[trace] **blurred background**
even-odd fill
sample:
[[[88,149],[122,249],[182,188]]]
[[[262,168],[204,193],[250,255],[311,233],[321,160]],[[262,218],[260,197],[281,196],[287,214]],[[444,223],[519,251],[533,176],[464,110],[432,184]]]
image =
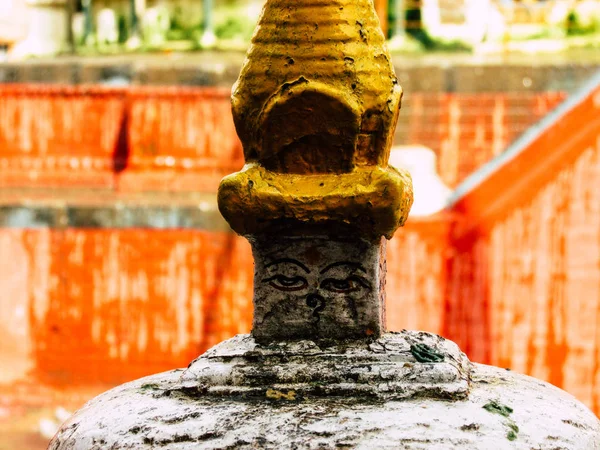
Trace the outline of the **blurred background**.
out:
[[[253,266],[248,243],[231,233],[217,211],[215,194],[220,178],[244,165],[231,116],[229,97],[264,0],[0,0],[0,449],[42,449],[69,413],[103,390],[144,375],[183,366],[215,343],[250,329]],[[473,361],[496,365],[542,378],[570,392],[600,415],[600,0],[374,0],[405,95],[390,164],[412,170],[416,199],[411,218],[388,245],[388,327],[431,330],[457,342]]]

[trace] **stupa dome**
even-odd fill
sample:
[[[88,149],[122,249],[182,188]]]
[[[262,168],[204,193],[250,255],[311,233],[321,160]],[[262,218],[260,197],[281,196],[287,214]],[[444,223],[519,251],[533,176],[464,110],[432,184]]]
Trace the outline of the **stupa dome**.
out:
[[[131,449],[250,449],[254,448],[285,449],[375,449],[386,448],[452,450],[559,449],[591,450],[600,448],[600,424],[592,412],[568,394],[544,382],[503,369],[470,363],[455,344],[437,336],[419,332],[403,332],[364,342],[328,346],[310,341],[283,342],[265,346],[258,345],[252,336],[242,335],[220,344],[192,363],[189,368],[156,375],[125,384],[94,399],[63,425],[48,450]],[[419,353],[414,346],[431,352]]]
[[[466,449],[558,449],[583,450],[600,449],[600,422],[591,411],[568,394],[544,382],[500,368],[473,364],[456,344],[436,335],[420,331],[385,332],[386,241],[405,221],[414,198],[409,172],[387,166],[401,95],[371,0],[267,0],[240,78],[233,91],[233,112],[247,162],[243,170],[222,180],[218,195],[220,210],[235,231],[248,237],[255,258],[253,332],[222,342],[191,363],[188,368],[151,376],[116,388],[91,401],[64,424],[50,445],[50,450],[103,449],[351,449],[393,448],[439,450]]]

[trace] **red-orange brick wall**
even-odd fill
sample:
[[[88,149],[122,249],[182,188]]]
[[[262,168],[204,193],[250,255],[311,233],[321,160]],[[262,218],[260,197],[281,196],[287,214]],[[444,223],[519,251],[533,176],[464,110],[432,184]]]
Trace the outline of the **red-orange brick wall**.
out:
[[[409,92],[405,96],[397,133],[398,140],[403,143],[424,145],[434,150],[438,156],[438,168],[441,177],[448,186],[454,187],[481,166],[502,152],[521,134],[565,99],[566,94],[562,92],[479,93],[433,93]]]
[[[532,144],[531,156],[483,187],[466,206],[458,204],[457,215],[410,221],[388,245],[388,321],[390,329],[417,328],[441,333],[458,342],[473,360],[505,366],[547,379],[563,387],[600,412],[600,280],[599,117],[600,94],[595,94],[555,126],[556,131]],[[58,383],[119,382],[152,372],[183,365],[207,347],[235,333],[249,331],[251,319],[252,260],[247,242],[228,234],[195,230],[89,229],[0,229],[0,322],[0,358],[12,372],[35,373],[43,380]],[[233,132],[227,92],[177,89],[26,88],[0,86],[0,186],[101,186],[121,190],[214,190],[221,175],[241,167],[241,150]],[[480,104],[465,94],[421,95],[423,111],[418,113],[416,96],[406,98],[411,141],[433,147],[440,155],[441,172],[452,185],[516,136],[506,134],[515,124],[536,119],[561,97],[547,94],[483,95]],[[425,112],[425,105],[434,97],[445,99],[435,113]],[[549,158],[556,162],[545,169],[538,163]],[[31,98],[43,97],[39,113]],[[165,131],[166,117],[175,128]],[[196,140],[198,126],[204,139]],[[496,209],[484,218],[482,211]]]
[[[530,142],[515,156],[465,196],[455,207],[462,217],[451,233],[450,245],[454,254],[449,263],[445,334],[457,342],[472,359],[508,368],[544,379],[568,391],[600,414],[600,189],[600,86],[559,118],[546,130]]]
[[[40,379],[54,384],[117,383],[151,373],[185,365],[204,350],[224,339],[250,329],[252,313],[251,302],[253,264],[247,241],[232,234],[179,230],[95,230],[91,229],[41,230],[0,229],[0,260],[5,267],[0,276],[0,286],[4,293],[0,306],[1,329],[0,360],[7,364],[6,358],[18,358],[17,365],[30,367]]]
[[[215,191],[222,176],[240,169],[243,164],[242,150],[234,128],[228,90],[214,88],[154,88],[138,87],[122,88],[22,85],[0,85],[0,187],[60,187],[109,188],[121,191]]]
[[[155,87],[106,88],[94,86],[80,87],[70,86],[0,85],[0,186],[106,187],[126,192],[152,190],[187,191],[214,191],[223,176],[239,169],[243,164],[241,145],[236,136],[230,109],[229,90],[208,88]],[[428,146],[437,153],[440,176],[450,186],[455,186],[476,169],[499,153],[520,134],[564,99],[565,93],[426,93],[412,92],[405,95],[397,136],[398,142]]]

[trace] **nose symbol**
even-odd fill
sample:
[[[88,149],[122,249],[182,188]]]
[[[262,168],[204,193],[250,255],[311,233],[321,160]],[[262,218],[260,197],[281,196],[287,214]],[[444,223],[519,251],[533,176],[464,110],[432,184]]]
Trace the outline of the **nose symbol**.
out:
[[[315,324],[319,323],[320,319],[319,313],[324,309],[325,305],[325,299],[321,296],[317,294],[309,294],[306,299],[306,305],[314,309],[312,314],[315,319],[314,322]]]

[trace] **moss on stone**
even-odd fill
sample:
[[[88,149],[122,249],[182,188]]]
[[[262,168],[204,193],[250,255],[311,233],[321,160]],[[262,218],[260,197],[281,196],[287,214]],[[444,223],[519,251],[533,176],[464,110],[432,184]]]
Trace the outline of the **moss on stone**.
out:
[[[509,417],[513,413],[513,409],[509,406],[503,405],[498,402],[494,400],[492,400],[482,407],[489,412],[501,415],[505,417]]]
[[[445,358],[444,354],[437,351],[433,348],[425,344],[420,343],[416,344],[411,344],[410,350],[412,354],[418,362],[422,363],[443,362]]]

